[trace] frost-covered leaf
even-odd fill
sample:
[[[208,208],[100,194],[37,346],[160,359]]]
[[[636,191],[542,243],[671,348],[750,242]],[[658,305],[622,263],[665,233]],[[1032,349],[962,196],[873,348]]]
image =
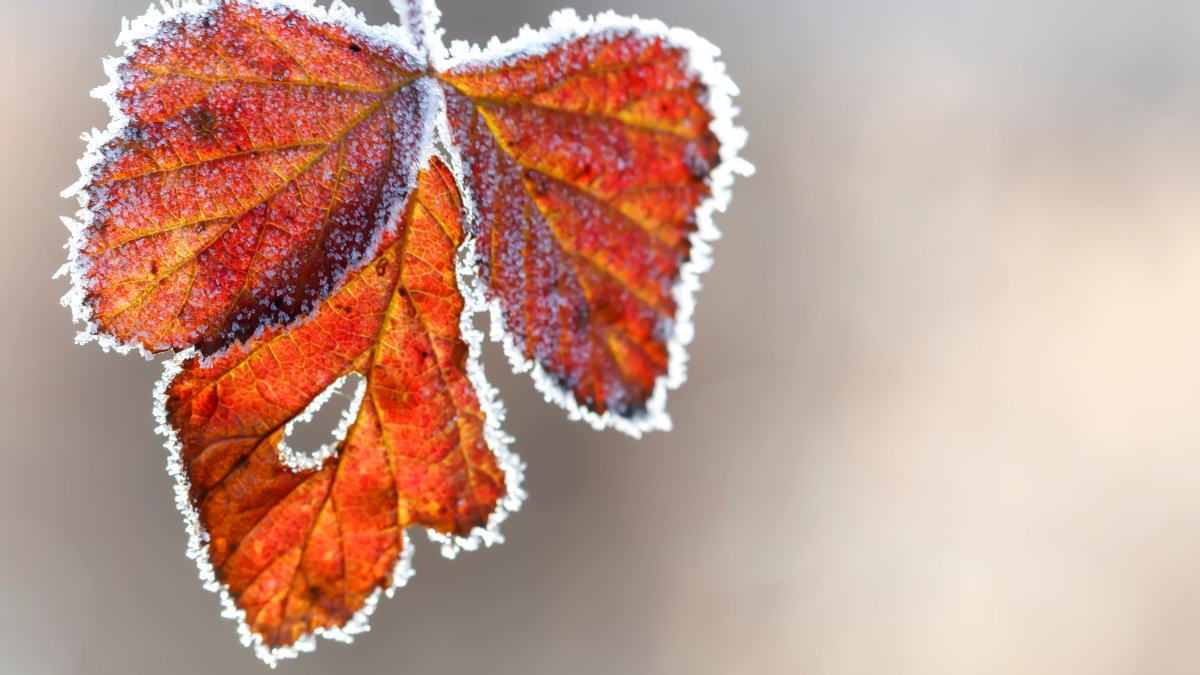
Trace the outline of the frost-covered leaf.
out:
[[[396,566],[406,552],[403,530],[416,524],[465,545],[497,536],[489,532],[518,497],[519,464],[504,451],[505,440],[485,413],[491,397],[459,324],[464,303],[454,273],[454,255],[463,238],[458,197],[450,171],[435,159],[397,229],[384,239],[379,254],[325,301],[310,319],[290,330],[273,329],[208,361],[194,355],[183,362],[161,397],[164,430],[174,446],[184,509],[196,519],[198,552],[243,618],[248,634],[270,661],[318,631],[351,631],[364,627],[354,617],[373,605],[376,593],[406,579],[406,568]],[[280,445],[289,422],[304,415],[313,400],[353,372],[364,378],[336,453],[311,467]]]
[[[633,433],[667,426],[665,392],[681,383],[697,275],[707,267],[713,212],[725,208],[733,176],[751,169],[737,157],[745,133],[733,125],[735,91],[713,46],[685,30],[609,14],[585,20],[568,11],[553,15],[549,30],[526,30],[510,43],[444,49],[434,0],[393,0],[400,26],[372,28],[338,0],[325,9],[308,0],[170,0],[125,28],[126,56],[106,64],[112,81],[100,91],[114,117],[107,131],[93,133],[80,182],[70,190],[83,206],[70,243],[71,303],[85,339],[122,351],[181,350],[157,390],[157,410],[200,572],[266,662],[312,648],[316,634],[343,638],[362,630],[378,595],[408,579],[406,527],[422,526],[447,554],[499,540],[498,523],[520,503],[520,461],[507,453],[492,389],[483,378],[473,313],[490,305],[494,330],[519,368],[531,368],[539,388],[578,417]],[[360,383],[331,442],[306,455],[292,434],[353,379]],[[435,128],[456,171],[432,158]]]
[[[691,295],[697,265],[706,260],[709,215],[729,179],[740,138],[729,127],[731,85],[712,59],[715,49],[687,31],[670,30],[660,24],[605,15],[583,22],[572,13],[559,13],[545,32],[528,31],[512,42],[460,53],[441,79],[448,110],[450,138],[463,167],[465,187],[474,204],[475,267],[488,296],[498,307],[511,354],[520,366],[532,361],[544,391],[599,426],[612,424],[633,432],[667,424],[661,410],[666,388],[682,380],[682,348],[690,336]]]
[[[127,56],[108,65],[113,82],[101,92],[113,108],[114,126],[96,137],[77,190],[84,208],[75,250],[78,314],[91,321],[89,331],[121,349],[139,346],[150,352],[196,346],[211,354],[267,325],[289,322],[311,310],[370,248],[395,211],[402,207],[429,150],[430,88],[418,79],[426,65],[381,30],[370,29],[348,11],[331,13],[301,4],[291,8],[269,0],[229,0],[154,11],[126,32]]]

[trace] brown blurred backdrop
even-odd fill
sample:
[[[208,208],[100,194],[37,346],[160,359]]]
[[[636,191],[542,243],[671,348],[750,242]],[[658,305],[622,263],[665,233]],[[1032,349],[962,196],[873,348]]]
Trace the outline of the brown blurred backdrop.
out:
[[[376,612],[372,630],[350,647],[324,642],[317,653],[282,666],[287,673],[774,673],[922,675],[1044,673],[1091,675],[1200,672],[1200,109],[1200,4],[1187,0],[580,0],[581,13],[612,8],[690,27],[722,47],[737,82],[758,176],[739,182],[700,302],[690,381],[670,399],[677,430],[638,441],[569,422],[491,354],[490,372],[503,391],[517,450],[528,463],[526,507],[505,525],[505,545],[445,562],[420,535],[414,582]],[[103,80],[99,59],[113,53],[121,15],[140,15],[147,0],[0,0],[0,191],[4,211],[0,279],[0,673],[263,673],[195,577],[149,410],[159,365],[74,346],[69,313],[56,304],[67,284],[52,280],[67,234],[57,219],[75,208],[56,194],[75,180],[80,130],[107,123],[105,109],[86,94]],[[479,41],[543,21],[561,0],[442,0],[448,37]],[[358,2],[373,21],[389,20],[386,1]]]

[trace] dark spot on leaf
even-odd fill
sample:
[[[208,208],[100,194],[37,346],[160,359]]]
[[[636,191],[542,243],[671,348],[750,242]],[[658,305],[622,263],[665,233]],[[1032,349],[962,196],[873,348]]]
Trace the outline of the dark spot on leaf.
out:
[[[159,270],[157,260],[152,260],[150,266],[150,271],[153,276],[157,277]]]
[[[693,150],[686,154],[684,158],[684,163],[686,168],[692,177],[696,179],[702,179],[706,177],[712,169],[712,165],[710,161],[703,156],[698,150]]]
[[[607,298],[601,297],[596,297],[592,303],[592,310],[597,320],[603,324],[611,324],[618,323],[620,319],[621,308],[618,304]]]
[[[452,344],[452,351],[448,357],[448,363],[452,364],[454,368],[461,369],[465,369],[468,353],[468,348],[463,342],[457,342]]]
[[[580,304],[575,310],[573,318],[573,324],[576,330],[581,331],[586,330],[589,326],[591,313],[589,307],[585,304]]]
[[[378,276],[382,277],[386,275],[389,267],[389,262],[386,258],[378,261],[375,266],[375,270]]]
[[[572,389],[569,377],[563,373],[550,373],[551,378],[557,387],[561,389],[568,390]]]
[[[634,406],[631,402],[624,400],[615,402],[610,406],[613,412],[620,416],[628,419],[634,417],[638,408]]]
[[[349,47],[350,51],[355,52],[353,53],[358,53],[362,51],[362,49],[359,45],[355,44],[350,44]]]
[[[208,108],[202,105],[198,105],[190,109],[184,113],[185,120],[199,139],[206,141],[210,141],[215,138],[217,130],[217,119],[213,112]]]

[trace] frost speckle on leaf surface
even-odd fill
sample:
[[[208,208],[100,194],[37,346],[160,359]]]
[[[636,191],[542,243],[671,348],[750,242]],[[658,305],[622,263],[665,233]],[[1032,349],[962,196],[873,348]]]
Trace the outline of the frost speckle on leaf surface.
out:
[[[113,81],[97,93],[108,102],[114,119],[107,132],[92,135],[80,182],[70,190],[82,205],[71,250],[75,316],[88,324],[83,339],[100,338],[107,347],[154,352],[196,345],[207,355],[247,338],[264,326],[290,322],[310,312],[370,250],[414,187],[415,176],[430,151],[429,87],[415,84],[424,64],[385,31],[370,28],[345,8],[330,10],[255,0],[222,4],[186,2],[153,12],[123,32],[126,55],[105,65]]]
[[[486,50],[456,42],[440,63],[448,112],[447,136],[472,204],[472,233],[477,239],[476,265],[485,296],[494,305],[493,336],[502,341],[516,369],[530,371],[545,396],[598,428],[613,427],[634,435],[671,426],[665,408],[667,390],[682,384],[698,275],[709,267],[710,242],[718,236],[711,214],[726,207],[733,176],[753,171],[738,155],[746,134],[733,125],[735,87],[725,74],[716,48],[689,31],[609,13],[585,20],[568,10],[553,15],[548,30],[525,29],[511,42],[492,41]]]
[[[523,29],[514,41],[444,47],[433,0],[393,0],[399,25],[373,28],[340,1],[326,9],[308,0],[177,0],[124,25],[122,57],[105,62],[111,83],[96,91],[113,113],[109,128],[90,133],[80,181],[65,193],[81,201],[77,219],[69,219],[68,304],[83,327],[79,339],[123,352],[177,350],[156,395],[158,419],[201,574],[240,624],[243,638],[268,663],[313,648],[316,634],[341,639],[363,630],[379,595],[408,580],[411,548],[404,528],[421,525],[447,556],[502,541],[498,526],[522,500],[520,460],[508,452],[502,408],[479,363],[482,338],[474,320],[485,313],[516,370],[530,372],[538,389],[576,418],[635,435],[668,427],[666,392],[682,383],[698,277],[710,264],[714,212],[725,209],[734,177],[753,171],[738,155],[746,133],[734,125],[736,91],[712,45],[686,30],[608,13],[584,19],[569,10],[552,15],[547,30]],[[330,442],[309,453],[288,444],[294,433],[348,377],[361,380]]]

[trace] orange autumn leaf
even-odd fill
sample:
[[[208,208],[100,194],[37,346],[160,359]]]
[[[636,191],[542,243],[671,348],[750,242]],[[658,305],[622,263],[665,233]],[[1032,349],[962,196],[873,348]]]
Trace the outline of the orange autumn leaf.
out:
[[[486,47],[443,47],[433,0],[393,0],[401,25],[375,28],[338,1],[325,10],[309,0],[172,0],[125,27],[125,56],[105,64],[112,81],[98,92],[114,114],[108,130],[94,133],[74,193],[82,205],[69,247],[70,304],[84,328],[79,339],[122,351],[178,351],[157,393],[158,413],[201,574],[241,622],[243,637],[268,664],[312,647],[315,636],[344,637],[364,629],[377,597],[408,578],[406,527],[423,527],[449,552],[499,540],[495,525],[520,503],[519,460],[507,453],[492,389],[483,377],[474,313],[491,308],[493,332],[517,369],[531,370],[538,388],[577,418],[634,434],[668,427],[665,394],[682,382],[695,291],[717,234],[711,215],[726,206],[733,177],[752,168],[737,157],[745,133],[733,125],[733,87],[714,47],[688,31],[609,13],[583,20],[571,11],[552,14],[549,28]],[[309,455],[292,448],[292,431],[352,379],[362,382],[332,443]]]
[[[701,224],[696,211],[714,195],[711,176],[721,161],[721,143],[713,129],[714,113],[704,105],[713,94],[692,65],[693,54],[665,31],[635,21],[610,19],[603,25],[575,25],[561,18],[550,34],[525,36],[532,47],[497,46],[462,60],[441,76],[454,143],[463,160],[465,188],[473,196],[477,217],[472,224],[477,270],[488,298],[498,304],[512,352],[539,367],[539,381],[550,395],[568,402],[599,425],[615,423],[633,431],[661,425],[651,400],[676,364],[671,349],[687,341],[687,315],[680,316],[680,302],[690,303],[690,289],[681,288]]]
[[[505,468],[497,458],[504,442],[486,420],[467,365],[470,349],[458,325],[463,306],[452,262],[463,237],[458,196],[449,170],[436,160],[425,173],[404,217],[372,262],[352,273],[340,289],[323,302],[310,321],[290,330],[272,330],[207,362],[196,355],[185,361],[163,392],[164,431],[172,438],[186,506],[205,535],[202,552],[256,644],[269,651],[289,647],[315,632],[340,630],[396,580],[396,566],[406,552],[404,529],[419,525],[449,537],[466,538],[496,518],[509,491]],[[359,406],[334,454],[310,467],[281,445],[287,425],[333,384],[355,372],[364,379]]]
[[[84,208],[79,255],[83,314],[114,346],[157,351],[195,346],[211,354],[267,325],[289,322],[311,310],[368,251],[395,210],[401,209],[427,151],[429,91],[417,83],[425,64],[352,21],[322,21],[320,14],[254,2],[219,2],[208,11],[178,17],[137,42],[127,59],[113,67],[112,101],[117,128],[90,157],[77,190]]]

